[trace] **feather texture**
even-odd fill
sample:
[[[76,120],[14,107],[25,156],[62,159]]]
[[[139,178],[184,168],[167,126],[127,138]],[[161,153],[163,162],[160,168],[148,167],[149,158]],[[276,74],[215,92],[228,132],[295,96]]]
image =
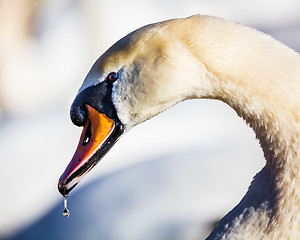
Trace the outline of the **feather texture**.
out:
[[[79,92],[102,81],[109,72],[119,72],[119,78],[113,85],[112,100],[119,118],[124,125],[127,131],[136,125],[154,116],[181,101],[194,98],[205,98],[218,99],[226,103],[253,128],[265,155],[266,165],[255,177],[247,193],[240,203],[223,218],[207,239],[300,239],[300,175],[299,168],[300,160],[298,155],[300,146],[299,136],[300,126],[300,58],[299,54],[267,35],[245,26],[213,17],[196,15],[188,18],[171,20],[146,26],[131,33],[119,41],[97,60],[84,82]]]

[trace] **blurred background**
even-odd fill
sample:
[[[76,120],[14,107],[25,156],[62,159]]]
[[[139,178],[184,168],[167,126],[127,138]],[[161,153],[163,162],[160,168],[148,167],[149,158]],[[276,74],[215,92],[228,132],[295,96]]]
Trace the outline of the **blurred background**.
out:
[[[0,0],[0,170],[0,239],[69,239],[142,240],[182,239],[191,240],[204,238],[219,219],[238,203],[247,190],[252,178],[264,165],[263,155],[252,131],[229,107],[219,101],[195,100],[181,103],[149,121],[135,128],[123,137],[105,157],[70,194],[68,204],[71,214],[68,220],[62,216],[63,200],[57,190],[57,181],[73,155],[81,132],[80,128],[73,126],[69,118],[69,108],[85,76],[96,59],[117,40],[135,29],[147,24],[172,18],[184,17],[196,14],[214,15],[251,26],[271,35],[299,52],[300,48],[300,0],[255,0],[249,1],[227,0],[129,0],[125,1],[107,0]]]

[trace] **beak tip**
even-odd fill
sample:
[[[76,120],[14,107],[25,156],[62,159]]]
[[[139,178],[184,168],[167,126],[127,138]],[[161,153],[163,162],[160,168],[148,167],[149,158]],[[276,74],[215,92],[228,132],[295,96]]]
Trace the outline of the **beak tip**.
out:
[[[59,179],[58,186],[58,190],[61,194],[63,197],[67,197],[69,193],[78,183],[78,182],[74,184],[70,187],[67,186],[69,185],[64,182],[60,180]]]
[[[57,188],[58,186],[58,190],[64,198],[65,197],[68,195],[67,188],[64,180],[63,182],[61,179],[61,177],[58,182]]]

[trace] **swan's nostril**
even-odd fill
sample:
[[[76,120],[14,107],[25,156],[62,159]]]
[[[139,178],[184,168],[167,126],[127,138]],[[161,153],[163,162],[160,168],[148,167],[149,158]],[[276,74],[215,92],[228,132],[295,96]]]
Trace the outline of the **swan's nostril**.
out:
[[[89,143],[91,139],[92,135],[91,127],[91,123],[90,121],[86,129],[83,141],[83,146]]]

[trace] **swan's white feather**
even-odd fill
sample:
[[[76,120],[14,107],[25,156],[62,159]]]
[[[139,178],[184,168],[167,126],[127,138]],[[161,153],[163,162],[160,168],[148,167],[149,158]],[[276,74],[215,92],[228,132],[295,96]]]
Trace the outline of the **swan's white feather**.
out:
[[[267,164],[254,179],[247,193],[240,203],[221,220],[208,239],[300,239],[300,178],[298,153],[300,146],[299,138],[300,120],[300,58],[299,54],[267,35],[250,28],[218,18],[205,16],[193,16],[188,18],[172,20],[146,26],[128,35],[115,44],[97,60],[83,84],[80,91],[103,80],[110,71],[119,72],[119,79],[114,83],[112,99],[117,111],[118,117],[128,130],[134,126],[156,115],[180,101],[193,98],[209,98],[222,100],[234,109],[254,130],[264,152]]]

